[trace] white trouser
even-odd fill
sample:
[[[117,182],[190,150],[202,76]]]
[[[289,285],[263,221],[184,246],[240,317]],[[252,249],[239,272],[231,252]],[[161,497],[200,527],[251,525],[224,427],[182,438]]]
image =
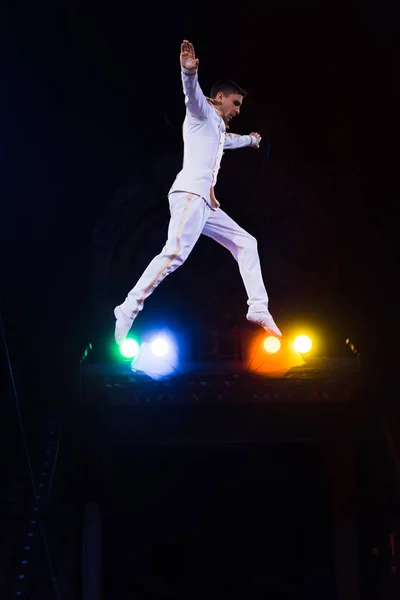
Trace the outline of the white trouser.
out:
[[[213,239],[228,249],[237,261],[248,297],[249,311],[262,314],[268,312],[268,296],[263,282],[257,248],[257,243],[256,239],[239,226],[224,212],[220,208],[213,210],[202,197],[187,192],[173,192],[169,196],[171,218],[169,225],[167,241],[160,254],[152,260],[134,287],[128,294],[124,302],[120,307],[125,314],[133,318],[142,310],[144,301],[162,281],[165,277],[182,265],[189,255],[202,233]]]

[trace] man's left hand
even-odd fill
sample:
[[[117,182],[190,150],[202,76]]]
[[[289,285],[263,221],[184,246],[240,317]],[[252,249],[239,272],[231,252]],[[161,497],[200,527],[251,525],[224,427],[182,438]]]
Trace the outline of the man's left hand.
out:
[[[257,149],[259,148],[261,141],[262,138],[261,138],[260,134],[256,132],[253,132],[249,134],[251,135],[252,139],[251,147]]]

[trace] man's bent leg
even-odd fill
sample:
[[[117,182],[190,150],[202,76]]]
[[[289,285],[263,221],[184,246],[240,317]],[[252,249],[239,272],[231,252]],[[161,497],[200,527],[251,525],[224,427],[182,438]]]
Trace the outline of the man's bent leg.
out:
[[[281,336],[280,332],[268,310],[268,295],[263,281],[257,246],[257,240],[242,228],[222,210],[218,209],[210,214],[202,233],[218,242],[229,250],[237,261],[248,297],[248,304],[249,308],[247,316],[248,320],[259,324],[271,334]]]
[[[168,232],[168,239],[160,254],[152,260],[134,287],[128,294],[124,302],[115,308],[114,313],[117,320],[115,334],[116,340],[119,345],[125,338],[135,318],[142,309],[145,300],[161,282],[165,277],[182,265],[189,255],[200,235],[211,210],[207,203],[199,196],[182,192],[174,192],[169,196],[171,216]]]

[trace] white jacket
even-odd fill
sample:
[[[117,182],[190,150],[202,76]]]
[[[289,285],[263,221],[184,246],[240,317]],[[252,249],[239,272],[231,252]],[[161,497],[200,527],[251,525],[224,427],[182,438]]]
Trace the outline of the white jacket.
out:
[[[182,67],[182,74],[183,90],[185,95],[186,115],[183,126],[184,154],[183,167],[177,176],[169,192],[180,191],[200,195],[209,203],[212,209],[216,210],[220,205],[213,194],[224,149],[235,149],[253,145],[254,141],[250,135],[239,135],[227,133],[224,121],[219,115],[211,103],[204,95],[198,82],[197,71],[194,73]]]

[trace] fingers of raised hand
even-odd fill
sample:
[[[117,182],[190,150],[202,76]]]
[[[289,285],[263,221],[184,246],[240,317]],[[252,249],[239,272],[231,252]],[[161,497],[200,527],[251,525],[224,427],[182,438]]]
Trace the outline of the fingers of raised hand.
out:
[[[187,53],[193,58],[195,58],[195,54],[193,45],[187,40],[183,40],[183,42],[181,46],[181,51]]]

